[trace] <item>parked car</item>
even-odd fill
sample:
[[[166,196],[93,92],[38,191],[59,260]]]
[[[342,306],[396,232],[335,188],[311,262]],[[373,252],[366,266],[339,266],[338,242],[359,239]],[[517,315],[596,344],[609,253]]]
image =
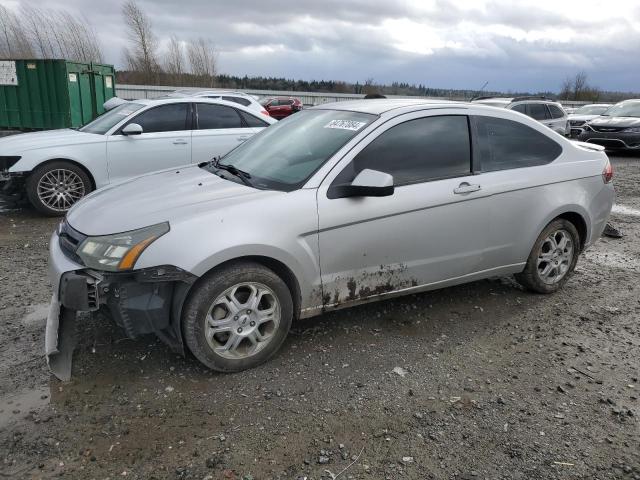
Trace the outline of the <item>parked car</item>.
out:
[[[640,150],[640,99],[632,99],[617,103],[600,116],[587,122],[578,138],[582,141],[591,143],[601,145],[611,150]]]
[[[54,292],[46,332],[46,351],[55,372],[69,372],[67,331],[74,331],[75,311],[105,310],[131,337],[154,331],[177,352],[191,351],[206,367],[229,372],[254,367],[271,357],[282,345],[293,320],[365,302],[429,290],[499,275],[515,274],[519,283],[540,294],[555,292],[567,282],[582,251],[598,239],[608,219],[614,198],[611,166],[601,147],[569,141],[523,115],[478,104],[404,99],[378,99],[335,103],[307,109],[265,130],[215,162],[147,175],[112,188],[95,192],[73,207],[50,240],[50,269]]]
[[[303,109],[303,104],[299,99],[292,97],[275,97],[271,98],[267,98],[261,102],[263,106],[269,113],[273,117],[279,120],[284,118]]]
[[[224,154],[276,120],[259,115],[243,106],[220,100],[197,99],[140,100],[123,104],[114,108],[78,130],[65,129],[15,135],[0,139],[0,178],[3,182],[2,191],[5,200],[18,201],[25,195],[37,210],[46,215],[63,215],[73,204],[93,190],[149,172],[190,164],[196,164]]]
[[[584,105],[568,116],[568,118],[570,129],[570,136],[575,137],[582,133],[584,125],[589,121],[601,115],[612,106],[610,104],[606,104],[596,104]]]
[[[486,105],[501,107],[522,113],[536,120],[562,135],[568,135],[570,131],[567,114],[559,103],[548,99],[545,97],[524,96],[520,97],[507,98],[497,97],[478,97],[472,101]]]
[[[257,98],[247,93],[235,91],[213,90],[184,90],[177,90],[166,96],[169,98],[193,97],[219,99],[239,104],[265,116],[269,116],[269,112],[260,104]]]

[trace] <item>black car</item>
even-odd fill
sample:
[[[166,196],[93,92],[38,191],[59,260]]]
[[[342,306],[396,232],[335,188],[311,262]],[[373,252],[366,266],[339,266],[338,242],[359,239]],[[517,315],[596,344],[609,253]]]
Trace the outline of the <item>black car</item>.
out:
[[[590,121],[583,127],[584,129],[578,138],[581,141],[603,145],[606,149],[615,150],[627,149],[632,150],[640,150],[640,99],[633,100],[627,100],[617,103],[600,116]]]

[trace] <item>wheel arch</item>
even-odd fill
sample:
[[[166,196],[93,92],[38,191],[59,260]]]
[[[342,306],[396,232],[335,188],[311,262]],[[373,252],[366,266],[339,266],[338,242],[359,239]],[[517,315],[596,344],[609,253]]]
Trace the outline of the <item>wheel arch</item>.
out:
[[[557,216],[553,219],[564,219],[572,223],[575,227],[578,232],[580,239],[580,250],[582,251],[586,244],[588,237],[588,230],[586,221],[582,215],[574,211],[568,211]]]
[[[301,310],[302,300],[302,293],[300,283],[293,270],[282,261],[265,255],[245,255],[226,260],[212,267],[203,274],[191,287],[187,295],[190,295],[201,281],[218,270],[240,262],[254,262],[263,266],[271,270],[279,276],[286,284],[291,294],[294,306],[294,320],[298,318]]]
[[[60,157],[51,158],[40,163],[32,169],[29,175],[33,174],[37,170],[45,166],[54,162],[65,162],[73,165],[79,168],[84,171],[87,175],[91,183],[91,187],[92,191],[96,189],[96,183],[94,175],[86,166],[79,162],[68,158]]]
[[[528,256],[541,232],[553,221],[559,219],[563,219],[572,223],[576,228],[580,237],[580,251],[583,251],[591,235],[590,220],[591,218],[586,210],[579,205],[566,205],[561,208],[555,210],[541,220],[536,229],[532,232],[532,238],[527,250],[527,256]]]

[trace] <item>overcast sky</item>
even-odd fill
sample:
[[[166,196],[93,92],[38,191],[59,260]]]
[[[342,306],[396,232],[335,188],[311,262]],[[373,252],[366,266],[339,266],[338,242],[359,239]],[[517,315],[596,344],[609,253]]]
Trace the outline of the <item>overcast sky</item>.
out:
[[[425,84],[433,87],[479,89],[486,80],[490,90],[558,91],[564,78],[581,70],[586,71],[592,84],[606,90],[640,91],[640,0],[394,0],[139,0],[139,5],[150,17],[156,34],[164,46],[171,35],[186,39],[200,36],[211,38],[219,53],[219,72],[228,74],[280,76],[289,78],[363,81],[368,78],[387,83],[394,81]],[[85,15],[97,33],[108,62],[122,67],[122,50],[126,43],[121,18],[119,1],[73,0],[21,0],[47,8],[64,8]],[[5,5],[15,8],[21,3],[15,0],[0,0]]]

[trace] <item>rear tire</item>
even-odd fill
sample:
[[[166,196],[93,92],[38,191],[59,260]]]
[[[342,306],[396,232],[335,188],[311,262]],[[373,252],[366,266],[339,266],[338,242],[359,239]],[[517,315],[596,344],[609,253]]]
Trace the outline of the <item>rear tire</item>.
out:
[[[185,342],[195,357],[208,368],[222,372],[237,372],[255,367],[271,358],[279,349],[288,334],[292,321],[294,308],[291,293],[284,281],[274,272],[258,263],[243,261],[211,272],[198,283],[185,305],[182,316],[182,325]]]
[[[86,172],[81,168],[73,163],[61,160],[48,163],[37,168],[28,176],[26,183],[26,190],[29,201],[38,212],[48,216],[62,216],[78,201],[92,191],[92,183]]]
[[[563,219],[556,219],[546,226],[537,239],[528,258],[524,271],[515,275],[516,280],[524,287],[534,292],[546,294],[553,293],[563,287],[570,277],[576,265],[580,251],[580,237],[576,228],[570,221]]]

